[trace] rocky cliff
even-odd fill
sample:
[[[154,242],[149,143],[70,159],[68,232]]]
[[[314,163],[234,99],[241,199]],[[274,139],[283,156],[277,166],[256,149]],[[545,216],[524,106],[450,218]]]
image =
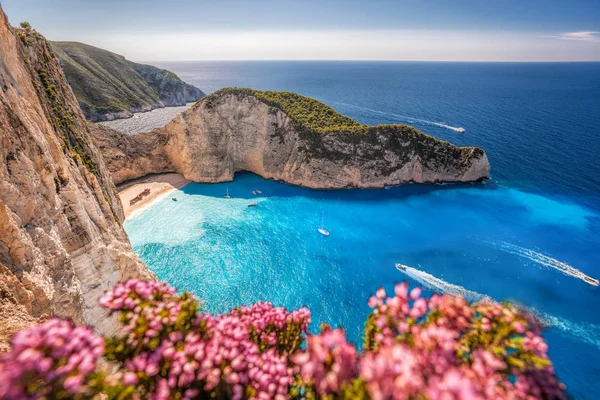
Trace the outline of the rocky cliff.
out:
[[[117,282],[130,277],[154,277],[133,252],[121,224],[123,217],[122,206],[108,171],[98,150],[94,145],[79,106],[49,45],[43,37],[31,30],[15,30],[9,26],[6,16],[0,8],[0,274],[0,347],[12,332],[40,318],[57,315],[95,326],[101,333],[110,334],[115,326],[98,305],[97,299]]]
[[[403,125],[366,126],[341,115],[319,101],[291,93],[229,88],[217,92],[203,99],[165,126],[148,133],[124,136],[107,128],[93,130],[115,183],[156,172],[179,172],[188,179],[198,182],[215,182],[230,181],[236,171],[250,171],[267,178],[312,188],[377,187],[413,182],[473,182],[488,178],[490,167],[485,151],[474,147],[458,147],[424,134],[414,128]]]
[[[168,106],[179,106],[198,100],[205,95],[201,90],[184,82],[172,72],[152,66],[127,61],[123,56],[98,48],[78,42],[52,42],[51,46],[60,60],[67,78],[87,119],[94,121],[102,121],[130,117],[136,112],[147,111]]]

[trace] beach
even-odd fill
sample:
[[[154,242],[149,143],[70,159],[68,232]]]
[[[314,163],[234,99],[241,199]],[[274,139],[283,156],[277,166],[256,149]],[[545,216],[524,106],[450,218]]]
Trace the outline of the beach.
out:
[[[119,195],[121,200],[126,218],[130,217],[134,212],[138,212],[145,208],[160,198],[186,185],[190,181],[186,179],[180,174],[172,173],[163,174],[148,176],[124,183],[118,186]],[[135,198],[147,190],[149,190],[148,195],[143,195],[141,199],[134,204],[130,204],[131,200]]]

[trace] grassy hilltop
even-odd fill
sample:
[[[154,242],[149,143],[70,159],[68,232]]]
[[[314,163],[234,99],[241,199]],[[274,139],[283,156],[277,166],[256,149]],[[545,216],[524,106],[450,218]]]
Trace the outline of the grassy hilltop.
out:
[[[187,102],[196,101],[205,95],[201,90],[184,82],[172,72],[147,65],[135,63],[127,60],[122,56],[108,51],[78,42],[51,42],[54,51],[59,58],[68,80],[87,118],[94,121],[109,119],[111,114],[123,117],[129,116],[132,112],[149,110],[165,106],[172,106],[183,105]]]

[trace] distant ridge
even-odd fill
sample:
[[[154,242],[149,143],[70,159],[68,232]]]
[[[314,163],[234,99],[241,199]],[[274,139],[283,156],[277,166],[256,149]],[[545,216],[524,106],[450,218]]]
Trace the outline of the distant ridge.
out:
[[[95,122],[130,117],[136,112],[146,111],[167,106],[179,106],[199,100],[205,95],[203,91],[182,81],[176,74],[167,70],[157,68],[153,66],[135,63],[127,60],[122,56],[102,49],[78,42],[51,42],[51,46],[60,60],[68,81],[74,92],[87,119]]]

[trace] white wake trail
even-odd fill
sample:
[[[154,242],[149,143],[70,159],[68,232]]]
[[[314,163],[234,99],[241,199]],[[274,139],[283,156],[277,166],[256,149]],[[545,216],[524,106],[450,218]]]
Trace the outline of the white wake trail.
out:
[[[456,127],[440,122],[431,121],[398,114],[386,112],[381,111],[368,108],[346,103],[338,102],[334,102],[337,104],[362,110],[377,114],[382,115],[393,117],[411,123],[418,122],[426,124],[440,127],[448,129],[460,133],[464,132],[464,128],[460,127]]]
[[[600,326],[588,323],[577,323],[545,313],[533,308],[522,307],[528,312],[534,315],[546,325],[554,327],[584,343],[588,343],[600,348]],[[479,301],[485,299],[491,299],[489,296],[473,291],[467,289],[461,286],[447,282],[424,271],[407,266],[404,269],[396,268],[401,272],[422,285],[438,293],[445,293],[462,296],[471,301]]]
[[[577,269],[568,264],[530,249],[525,248],[506,242],[498,242],[497,245],[503,250],[511,254],[514,254],[549,268],[555,269],[566,275],[586,281],[586,283],[591,283],[587,280],[595,280]],[[493,245],[493,242],[487,242]]]
[[[488,297],[481,294],[464,288],[464,287],[447,282],[423,271],[408,266],[403,270],[399,270],[422,285],[436,292],[445,293],[462,296],[471,301],[478,301]]]

